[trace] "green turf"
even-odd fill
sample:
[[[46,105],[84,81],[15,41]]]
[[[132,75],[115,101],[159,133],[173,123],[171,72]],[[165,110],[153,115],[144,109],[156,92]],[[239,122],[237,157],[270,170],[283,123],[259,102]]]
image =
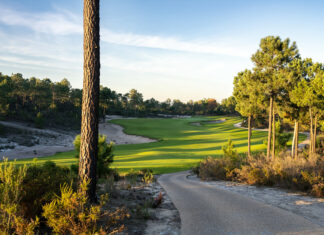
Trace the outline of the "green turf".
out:
[[[212,156],[216,157],[222,154],[221,147],[227,143],[228,139],[232,139],[236,149],[240,153],[247,152],[247,130],[233,127],[234,124],[242,120],[237,117],[226,117],[226,122],[220,123],[207,123],[207,121],[221,119],[224,117],[194,117],[186,119],[164,119],[152,118],[130,119],[113,120],[112,122],[123,126],[126,133],[149,137],[159,140],[157,142],[142,144],[136,144],[119,145],[115,147],[115,155],[113,167],[118,168],[120,172],[126,172],[132,169],[136,170],[146,168],[154,169],[154,173],[163,173],[179,171],[188,169],[194,165],[200,160],[208,156]],[[69,165],[77,161],[74,150],[69,152],[61,153],[51,156],[37,159],[37,162],[40,163],[47,160],[51,160],[60,165]],[[268,132],[252,131],[252,151],[261,151],[265,149],[263,142]],[[17,161],[18,164],[31,163],[31,158]],[[189,124],[193,122],[201,122],[203,126],[196,126]],[[301,140],[306,137],[301,135]]]

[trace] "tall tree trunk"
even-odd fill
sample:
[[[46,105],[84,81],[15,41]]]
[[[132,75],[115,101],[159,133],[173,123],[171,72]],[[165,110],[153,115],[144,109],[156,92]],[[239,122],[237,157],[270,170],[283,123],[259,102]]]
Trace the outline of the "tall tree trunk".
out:
[[[310,142],[309,147],[310,153],[313,153],[313,119],[312,110],[310,107],[309,111],[310,115]]]
[[[313,136],[313,152],[316,153],[316,142],[317,128],[317,118],[318,118],[317,114],[315,114],[315,118],[314,123],[315,121],[314,125]]]
[[[249,115],[248,118],[248,155],[250,158],[251,154],[251,145],[250,147],[251,143],[250,145],[251,141],[251,115]]]
[[[271,142],[272,125],[272,117],[273,103],[273,99],[274,98],[270,97],[270,101],[269,116],[269,121],[268,136],[267,153],[267,159],[270,160],[270,156]]]
[[[96,202],[96,171],[98,148],[98,127],[99,105],[100,68],[99,21],[99,0],[84,0],[84,21],[83,25],[84,29],[84,75],[83,84],[82,107],[81,138],[80,152],[79,169],[79,176],[81,181],[85,179],[90,181],[87,193],[90,202]]]
[[[275,145],[276,133],[275,120],[276,122],[275,117],[275,112],[273,107],[273,114],[272,112],[273,118],[272,117],[273,121],[272,119],[273,124],[273,128],[272,133],[273,134],[272,139],[272,159],[276,158],[275,157]]]
[[[295,152],[296,138],[297,123],[296,119],[295,122],[293,135],[292,146],[291,153],[291,157],[294,157],[295,156]]]
[[[297,158],[298,156],[298,146],[299,132],[299,123],[297,120],[296,125],[296,130],[295,145],[295,153],[294,157]]]

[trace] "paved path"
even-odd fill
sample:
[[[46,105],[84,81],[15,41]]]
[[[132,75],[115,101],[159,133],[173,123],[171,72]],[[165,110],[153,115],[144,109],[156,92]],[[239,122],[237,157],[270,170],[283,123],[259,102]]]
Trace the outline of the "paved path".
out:
[[[167,192],[173,202],[180,212],[181,222],[181,234],[186,235],[193,235],[226,234],[230,235],[239,234],[262,234],[266,235],[275,234],[324,234],[324,228],[307,220],[300,216],[287,211],[254,200],[236,193],[213,187],[196,180],[187,179],[188,172],[179,172],[181,173],[166,174],[159,177],[158,181]]]

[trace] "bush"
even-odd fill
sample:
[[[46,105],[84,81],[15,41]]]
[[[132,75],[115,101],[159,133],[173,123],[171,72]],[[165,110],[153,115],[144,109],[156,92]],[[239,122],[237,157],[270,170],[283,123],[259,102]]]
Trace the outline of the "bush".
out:
[[[74,235],[78,234],[107,234],[108,231],[110,234],[120,232],[123,230],[123,226],[118,226],[116,223],[129,215],[120,209],[114,212],[110,212],[102,209],[108,198],[108,194],[101,195],[100,204],[98,205],[88,205],[86,193],[88,182],[84,181],[81,185],[80,190],[76,192],[73,191],[72,187],[66,184],[61,187],[61,196],[53,200],[51,203],[47,204],[43,207],[44,211],[43,215],[47,220],[47,224],[52,228],[54,233],[61,234],[70,234]],[[105,216],[109,217],[106,222],[106,228],[99,226],[98,222],[100,218]]]
[[[148,184],[152,183],[154,179],[153,170],[149,169],[142,169],[141,172],[143,174],[142,181],[143,182],[146,184]]]
[[[44,120],[43,116],[41,112],[38,112],[35,119],[35,124],[36,128],[38,128],[42,129],[44,126]]]
[[[224,154],[222,158],[215,158],[209,157],[199,163],[199,169],[195,169],[195,171],[199,172],[199,176],[203,179],[211,179],[230,180],[234,179],[238,176],[236,171],[238,167],[239,169],[244,159],[240,156],[234,148],[234,145],[230,139],[227,144],[222,147],[223,152]]]
[[[200,178],[207,179],[232,180],[257,185],[272,185],[304,191],[316,196],[323,197],[324,195],[324,158],[317,154],[307,155],[304,153],[299,154],[298,158],[292,158],[289,153],[282,152],[272,160],[267,160],[263,153],[256,154],[252,157],[243,157],[239,155],[236,155],[235,151],[229,151],[231,144],[224,148],[224,155],[222,158],[216,159],[210,157],[200,162],[198,166],[195,170]]]
[[[27,170],[26,166],[15,168],[12,162],[8,163],[7,159],[4,159],[4,163],[0,168],[0,228],[1,234],[34,234],[34,229],[38,226],[39,222],[37,216],[35,220],[28,220],[24,218],[21,208],[20,203],[22,199],[22,187],[24,178]]]
[[[106,140],[107,137],[104,135],[99,135],[98,144],[98,150],[97,169],[97,173],[99,178],[109,175],[111,171],[109,167],[112,164],[114,155],[113,154],[113,149],[114,145],[113,142],[107,143]],[[74,141],[74,146],[77,152],[77,158],[79,158],[80,150],[80,146],[81,136],[77,135]],[[75,170],[73,171],[78,171],[78,167],[79,166],[75,165],[71,168]]]
[[[42,210],[42,206],[51,201],[55,196],[59,194],[60,190],[60,185],[66,184],[66,183],[70,184],[73,182],[73,188],[76,188],[77,175],[74,175],[68,168],[57,166],[54,162],[48,161],[41,165],[37,165],[36,163],[28,167],[23,181],[22,188],[22,198],[20,203],[23,213],[24,217],[32,218],[36,216],[41,216]]]

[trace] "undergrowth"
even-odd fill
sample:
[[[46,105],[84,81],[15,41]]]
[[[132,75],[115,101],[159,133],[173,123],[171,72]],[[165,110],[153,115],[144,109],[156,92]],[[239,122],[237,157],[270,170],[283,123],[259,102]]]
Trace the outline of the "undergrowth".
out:
[[[249,157],[242,155],[238,155],[230,140],[229,143],[223,148],[224,156],[220,158],[215,158],[209,157],[201,161],[193,170],[198,176],[204,180],[209,180],[213,179],[218,180],[225,180],[236,181],[254,185],[261,185],[276,186],[303,191],[315,196],[322,197],[324,196],[324,161],[323,156],[316,154],[309,155],[301,152],[297,158],[292,158],[288,152],[280,152],[275,158],[268,160],[263,153],[254,154],[253,156]]]

